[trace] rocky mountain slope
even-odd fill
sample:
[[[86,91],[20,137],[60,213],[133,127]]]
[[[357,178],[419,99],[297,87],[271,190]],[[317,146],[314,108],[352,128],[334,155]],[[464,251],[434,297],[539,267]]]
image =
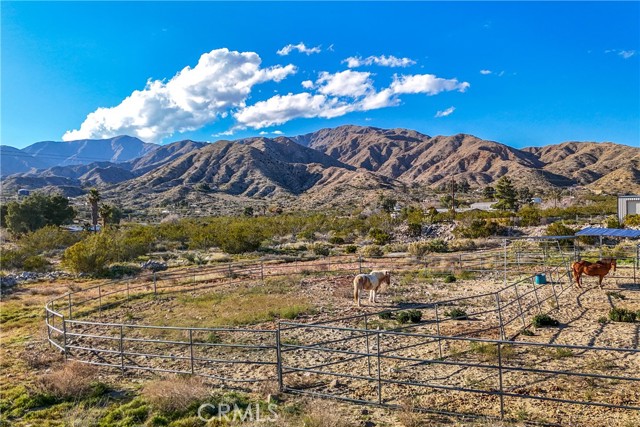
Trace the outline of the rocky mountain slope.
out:
[[[620,192],[640,191],[640,149],[611,143],[570,142],[549,146],[518,149],[465,134],[432,137],[412,130],[348,126],[341,126],[291,138],[252,138],[208,144],[186,140],[162,146],[142,147],[135,141],[134,146],[144,151],[143,155],[125,162],[96,162],[86,165],[59,166],[2,179],[4,190],[19,186],[29,188],[64,186],[66,192],[81,191],[88,186],[99,186],[111,197],[115,197],[127,204],[153,205],[184,201],[203,200],[207,203],[242,204],[249,200],[287,200],[288,204],[308,209],[329,206],[357,206],[375,199],[383,192],[399,195],[406,195],[417,188],[435,187],[454,179],[466,179],[471,185],[481,187],[489,184],[506,174],[518,185],[526,185],[534,189],[555,186],[584,185],[599,191]]]

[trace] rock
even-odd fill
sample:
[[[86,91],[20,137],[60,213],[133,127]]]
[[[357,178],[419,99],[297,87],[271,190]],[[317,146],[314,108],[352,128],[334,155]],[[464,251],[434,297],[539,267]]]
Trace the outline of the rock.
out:
[[[140,264],[141,269],[146,269],[154,272],[167,270],[168,267],[166,263],[158,261],[150,260]]]

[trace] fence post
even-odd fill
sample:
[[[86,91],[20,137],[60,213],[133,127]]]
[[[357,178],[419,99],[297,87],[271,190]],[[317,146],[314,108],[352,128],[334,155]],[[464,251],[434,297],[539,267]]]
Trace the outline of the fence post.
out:
[[[102,301],[101,290],[101,286],[99,283],[98,287],[99,295],[99,314],[101,318],[102,316],[101,317],[102,306]]]
[[[64,316],[62,316],[63,337],[63,348],[64,358],[66,362],[68,356],[67,343],[67,333],[66,322]]]
[[[525,320],[519,293],[518,290],[518,285],[517,283],[514,287],[517,299],[520,315],[522,321],[523,327],[524,329],[526,326],[526,322]]]
[[[260,276],[261,284],[264,285],[264,262],[265,261],[261,260],[260,269],[261,267]]]
[[[498,350],[498,369],[499,379],[500,401],[500,418],[504,420],[504,397],[503,386],[502,353],[502,342],[497,342]]]
[[[283,378],[283,372],[281,350],[281,326],[278,321],[276,332],[276,364],[278,385],[279,391],[282,392],[284,391]]]
[[[72,319],[72,307],[71,292],[69,292],[68,295],[68,302],[69,308],[68,306],[69,315],[69,319]]]
[[[382,404],[382,391],[381,386],[382,388],[381,375],[381,366],[380,345],[380,331],[377,331],[377,366],[378,388],[378,402],[381,406]]]
[[[443,355],[442,354],[442,347],[441,340],[440,335],[441,337],[440,330],[439,319],[438,304],[435,304],[436,327],[436,331],[438,336],[439,358],[442,359]]]
[[[127,283],[127,302],[131,301],[130,300],[130,281],[125,282]]]
[[[539,314],[543,313],[542,312],[540,304],[539,295],[538,297],[537,287],[535,283],[535,276],[532,276],[532,283],[533,287]]]
[[[189,329],[189,335],[190,355],[190,363],[191,373],[193,376],[194,372],[194,362],[193,343],[193,339],[192,334],[193,330],[191,329]]]
[[[366,313],[365,313],[364,317],[365,327],[366,333],[365,331],[366,343],[367,360],[368,368],[368,374],[370,378],[371,376],[371,362],[369,352],[370,354],[370,345],[368,327],[368,317]]]
[[[359,274],[363,273],[362,272],[362,257],[361,254],[358,258],[359,268]]]
[[[47,307],[45,305],[45,321],[47,329],[47,333],[49,345],[50,349],[52,347],[51,340],[51,331],[49,321],[49,312]]]
[[[154,295],[157,296],[157,274],[155,270],[153,273],[153,285]]]
[[[496,291],[495,296],[497,306],[497,310],[499,323],[499,328],[500,340],[504,340],[505,336],[503,322],[501,311],[501,307],[499,293],[497,292]]]
[[[123,324],[120,324],[120,330],[119,349],[120,353],[121,371],[123,376],[125,372],[124,364],[124,360],[123,341],[124,333],[123,328],[124,328]]]

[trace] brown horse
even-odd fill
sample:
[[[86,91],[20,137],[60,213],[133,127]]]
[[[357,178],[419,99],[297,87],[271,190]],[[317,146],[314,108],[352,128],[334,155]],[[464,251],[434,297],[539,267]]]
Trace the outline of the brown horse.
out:
[[[376,294],[381,284],[385,283],[390,286],[391,275],[389,270],[383,270],[381,271],[373,271],[369,274],[360,274],[356,275],[353,282],[354,288],[354,301],[360,308],[360,300],[359,295],[361,290],[370,290],[369,302],[375,303]]]
[[[599,276],[599,287],[602,288],[602,283],[604,276],[608,274],[610,270],[616,271],[616,259],[609,259],[607,260],[600,260],[594,263],[584,260],[572,263],[572,267],[573,275],[576,281],[577,287],[581,288],[581,277],[584,273],[589,276]]]

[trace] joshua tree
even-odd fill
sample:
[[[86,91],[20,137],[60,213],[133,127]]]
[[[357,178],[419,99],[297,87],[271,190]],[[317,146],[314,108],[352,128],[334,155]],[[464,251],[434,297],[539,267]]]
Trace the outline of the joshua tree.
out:
[[[101,199],[99,192],[96,188],[91,188],[87,196],[87,200],[91,206],[91,213],[92,227],[95,233],[97,231],[97,227],[99,215],[98,203]]]

